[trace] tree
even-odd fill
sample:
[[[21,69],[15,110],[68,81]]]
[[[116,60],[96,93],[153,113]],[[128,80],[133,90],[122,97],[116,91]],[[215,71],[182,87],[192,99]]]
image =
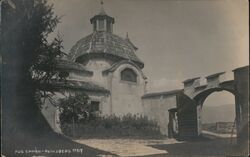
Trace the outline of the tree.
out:
[[[12,2],[15,7],[9,5],[8,1],[3,1],[1,7],[2,16],[1,27],[1,53],[3,59],[2,74],[2,114],[2,125],[4,149],[7,147],[12,147],[13,142],[22,141],[23,134],[40,134],[43,132],[51,131],[51,129],[41,113],[36,101],[35,93],[40,92],[41,88],[41,83],[48,82],[52,78],[57,78],[58,74],[55,67],[55,59],[63,55],[62,48],[62,41],[60,38],[56,38],[50,42],[48,41],[47,37],[55,28],[59,21],[59,17],[55,16],[53,10],[53,6],[48,4],[47,0],[12,0]],[[48,96],[47,92],[41,92],[42,96],[44,97]]]
[[[3,0],[1,7],[1,44],[1,54],[3,59],[1,80],[2,100],[2,152],[6,157],[11,156],[19,156],[14,152],[17,150],[31,150],[38,149],[43,150],[47,149],[52,150],[58,150],[58,148],[79,149],[83,149],[84,155],[87,156],[96,156],[99,154],[108,154],[106,153],[72,141],[54,132],[50,127],[41,113],[39,106],[37,106],[36,97],[35,93],[42,89],[41,83],[46,83],[52,78],[57,78],[58,73],[55,67],[55,59],[64,54],[61,51],[62,40],[58,37],[50,42],[47,39],[48,34],[52,32],[59,21],[58,17],[54,15],[53,6],[48,4],[46,0]],[[66,156],[62,154],[51,153],[49,154],[45,154],[45,156]],[[30,153],[29,155],[21,154],[21,156],[40,156],[40,154]],[[69,156],[82,156],[82,154],[73,153]],[[11,6],[8,2],[11,1]]]
[[[67,124],[78,123],[83,122],[89,119],[91,114],[91,108],[89,101],[88,102],[89,98],[86,94],[78,94],[74,96],[70,96],[66,98],[60,99],[59,106],[60,115],[59,113],[60,125]]]

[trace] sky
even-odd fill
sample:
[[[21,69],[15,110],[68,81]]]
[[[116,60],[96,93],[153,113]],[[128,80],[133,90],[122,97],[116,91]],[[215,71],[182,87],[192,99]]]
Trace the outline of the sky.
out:
[[[156,91],[165,91],[183,88],[182,81],[191,78],[199,76],[204,77],[214,73],[225,71],[227,72],[227,80],[233,77],[231,70],[249,64],[249,56],[248,4],[248,0],[104,0],[104,9],[107,14],[115,18],[114,33],[125,38],[127,31],[131,41],[139,48],[135,54],[146,64],[143,71],[148,78],[148,90],[153,92]],[[62,16],[61,21],[55,32],[60,34],[64,41],[64,49],[67,53],[73,45],[80,39],[92,33],[92,26],[89,19],[99,12],[101,7],[100,0],[50,0],[54,5],[55,14]],[[222,104],[235,102],[231,94],[226,93],[214,98],[209,104]]]

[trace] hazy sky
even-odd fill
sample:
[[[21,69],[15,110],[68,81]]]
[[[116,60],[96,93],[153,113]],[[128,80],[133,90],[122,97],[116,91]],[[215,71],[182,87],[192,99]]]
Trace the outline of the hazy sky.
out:
[[[182,88],[181,82],[186,79],[198,76],[206,76],[217,72],[233,70],[238,67],[248,65],[248,54],[249,50],[248,39],[248,0],[181,0],[104,0],[104,8],[107,14],[115,18],[114,33],[122,37],[129,33],[129,37],[134,44],[139,48],[136,54],[145,64],[144,72],[149,80],[149,90],[155,91],[170,90],[177,88]],[[92,33],[92,28],[89,19],[99,12],[100,8],[100,0],[50,0],[54,3],[55,13],[63,16],[57,30],[62,35],[66,52],[81,38]],[[232,102],[233,97],[224,96],[226,100],[222,100],[223,102]]]

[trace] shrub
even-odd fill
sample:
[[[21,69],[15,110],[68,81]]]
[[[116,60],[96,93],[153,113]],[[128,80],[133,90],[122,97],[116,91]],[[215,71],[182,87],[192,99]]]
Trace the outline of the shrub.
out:
[[[83,121],[87,121],[90,117],[90,104],[88,103],[89,97],[85,94],[81,93],[83,94],[76,94],[75,96],[71,96],[58,100],[60,101],[58,106],[60,111],[59,117],[60,121],[60,125],[62,125],[62,129],[64,127],[68,125],[66,124],[75,123],[79,123]],[[64,125],[65,123],[65,126],[63,126]]]
[[[88,121],[84,121],[80,123],[74,125],[69,123],[62,125],[62,129],[63,133],[67,135],[72,137],[83,138],[122,138],[124,137],[129,138],[159,138],[163,137],[160,133],[159,127],[156,122],[153,121],[144,116],[138,116],[130,114],[128,114],[121,117],[120,117],[113,115],[95,118]]]

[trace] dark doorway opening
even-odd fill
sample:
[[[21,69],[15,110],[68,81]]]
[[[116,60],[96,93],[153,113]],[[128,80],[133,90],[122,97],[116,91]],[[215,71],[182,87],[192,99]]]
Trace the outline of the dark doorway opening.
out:
[[[171,138],[176,137],[178,134],[178,123],[177,114],[177,110],[178,109],[174,108],[167,111],[169,111],[169,116],[168,131],[168,137]]]

